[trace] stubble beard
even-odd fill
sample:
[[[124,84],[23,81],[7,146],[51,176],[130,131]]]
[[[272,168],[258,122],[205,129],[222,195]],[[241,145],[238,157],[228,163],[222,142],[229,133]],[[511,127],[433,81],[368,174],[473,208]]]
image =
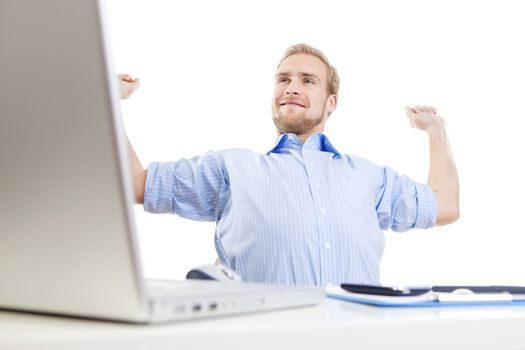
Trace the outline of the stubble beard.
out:
[[[279,110],[273,111],[273,115],[272,117],[274,124],[280,133],[284,134],[289,133],[293,133],[297,135],[304,134],[323,122],[325,109],[324,107],[323,110],[319,116],[315,118],[307,118],[304,113],[295,114],[290,116],[288,115],[283,115],[279,113]]]

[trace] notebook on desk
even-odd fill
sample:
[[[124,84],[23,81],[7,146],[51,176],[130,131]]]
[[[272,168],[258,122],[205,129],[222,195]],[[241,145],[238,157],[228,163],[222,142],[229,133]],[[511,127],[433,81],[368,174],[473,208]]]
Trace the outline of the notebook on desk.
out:
[[[92,0],[1,0],[0,5],[0,65],[2,80],[0,84],[0,163],[2,167],[0,186],[0,308],[36,312],[136,322],[156,322],[277,309],[317,304],[325,297],[322,289],[235,283],[226,284],[212,281],[155,281],[148,283],[143,280],[133,213],[133,189],[126,141],[120,114],[119,93],[111,58],[102,1]]]
[[[519,286],[440,286],[407,288],[403,287],[389,287],[366,285],[344,284],[340,286],[333,286],[327,287],[327,297],[335,299],[382,307],[433,307],[458,306],[503,305],[521,305],[525,306],[525,287]]]

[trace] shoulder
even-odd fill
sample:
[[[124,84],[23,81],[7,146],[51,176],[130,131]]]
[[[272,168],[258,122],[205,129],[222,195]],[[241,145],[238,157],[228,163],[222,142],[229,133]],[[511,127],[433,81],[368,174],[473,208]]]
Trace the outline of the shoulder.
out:
[[[247,161],[245,160],[264,158],[265,154],[260,153],[253,151],[249,149],[237,148],[230,148],[232,149],[227,149],[215,152],[217,156],[222,158],[225,162],[231,161],[242,160]]]
[[[377,164],[365,158],[358,156],[350,154],[343,154],[340,158],[345,162],[347,162],[350,166],[356,170],[365,170],[377,172],[382,172],[386,168]]]
[[[244,155],[253,154],[257,154],[257,153],[249,149],[241,148],[229,148],[231,149],[226,149],[215,152],[225,157],[237,155],[241,154]]]

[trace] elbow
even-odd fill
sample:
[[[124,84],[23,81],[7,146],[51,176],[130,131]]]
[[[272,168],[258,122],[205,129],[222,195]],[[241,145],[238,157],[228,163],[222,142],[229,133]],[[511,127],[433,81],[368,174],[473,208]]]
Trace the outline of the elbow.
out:
[[[460,216],[460,213],[459,206],[452,208],[448,208],[444,210],[438,212],[438,216],[436,221],[436,225],[439,226],[447,225],[452,223],[458,220]]]
[[[145,188],[146,181],[147,175],[147,170],[145,169],[140,170],[142,171],[138,171],[134,173],[133,177],[134,182],[135,202],[137,204],[144,204]]]
[[[140,205],[144,204],[144,194],[142,193],[135,193],[135,204],[142,204]]]
[[[438,213],[436,221],[436,226],[441,226],[450,224],[458,220],[460,216],[460,210],[459,191],[434,191],[436,195],[437,206],[438,208]]]

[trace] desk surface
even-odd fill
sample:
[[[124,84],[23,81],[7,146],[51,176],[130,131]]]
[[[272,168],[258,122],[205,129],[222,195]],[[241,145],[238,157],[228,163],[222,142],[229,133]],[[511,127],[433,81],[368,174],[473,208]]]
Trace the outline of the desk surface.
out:
[[[323,349],[336,345],[361,349],[381,348],[402,349],[525,349],[525,307],[414,308],[379,308],[327,299],[319,306],[239,316],[147,326],[133,325],[0,311],[0,349],[127,349],[235,349],[247,346],[251,349]]]

